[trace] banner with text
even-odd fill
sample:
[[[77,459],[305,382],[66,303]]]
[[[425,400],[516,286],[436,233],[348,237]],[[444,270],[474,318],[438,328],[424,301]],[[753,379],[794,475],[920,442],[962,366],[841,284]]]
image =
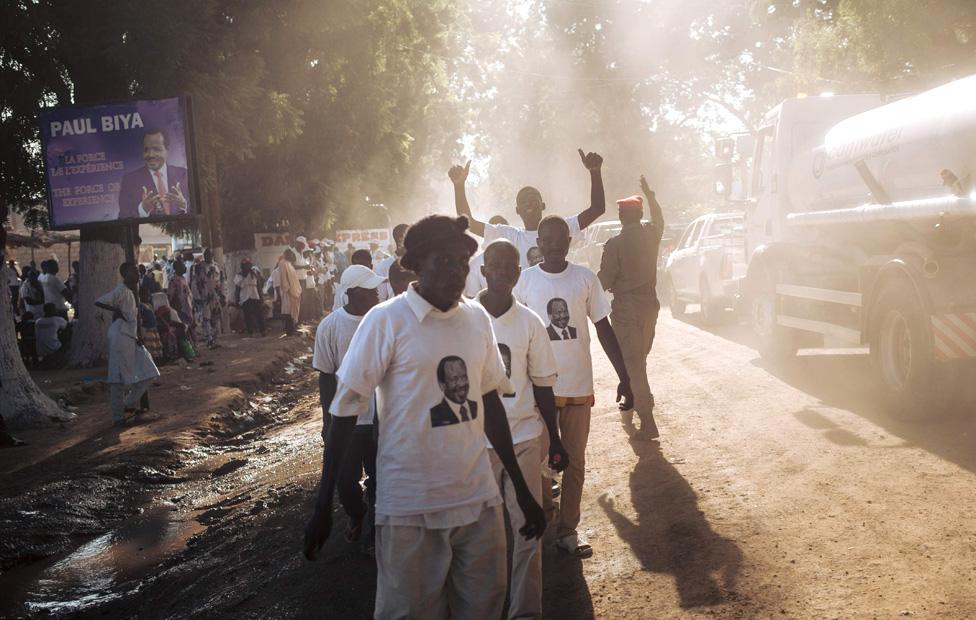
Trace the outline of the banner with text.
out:
[[[374,229],[348,229],[336,231],[336,244],[341,250],[345,250],[348,244],[352,244],[355,249],[370,249],[370,244],[376,244],[381,251],[388,252],[392,241],[391,230],[383,228],[378,228]]]
[[[154,100],[140,100],[87,107],[51,108],[40,112],[41,138],[48,188],[48,203],[52,229],[76,228],[88,224],[119,222],[159,222],[198,214],[196,178],[191,155],[192,142],[185,99],[178,97]]]

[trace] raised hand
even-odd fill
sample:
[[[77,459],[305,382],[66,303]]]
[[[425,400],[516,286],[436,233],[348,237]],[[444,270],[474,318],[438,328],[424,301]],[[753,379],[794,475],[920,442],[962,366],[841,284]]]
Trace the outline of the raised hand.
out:
[[[649,198],[653,196],[654,194],[649,185],[643,173],[640,177],[640,187],[644,195]]]
[[[455,185],[462,185],[465,183],[469,173],[471,162],[469,159],[465,166],[456,165],[452,166],[448,172],[448,176]]]
[[[598,171],[602,168],[603,159],[600,155],[594,152],[584,153],[583,149],[578,149],[578,153],[585,168],[591,171]]]

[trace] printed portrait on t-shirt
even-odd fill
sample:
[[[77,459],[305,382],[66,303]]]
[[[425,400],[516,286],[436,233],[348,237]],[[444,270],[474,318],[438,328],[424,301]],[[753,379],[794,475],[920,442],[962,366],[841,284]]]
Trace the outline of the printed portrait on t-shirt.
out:
[[[506,372],[506,376],[510,379],[512,375],[512,356],[510,348],[505,343],[498,343],[498,347],[501,355]],[[504,394],[501,396],[508,398],[514,398],[517,393],[514,392],[510,393]]]
[[[526,256],[527,261],[530,267],[542,263],[544,259],[543,255],[541,251],[538,247],[534,246],[528,249]]]
[[[547,328],[550,341],[569,340],[577,339],[577,328],[569,324],[571,320],[568,304],[563,298],[552,298],[547,305],[547,312],[550,322]]]
[[[440,360],[436,372],[438,384],[444,395],[440,403],[430,409],[432,427],[446,426],[477,419],[477,402],[468,399],[470,386],[465,361],[457,356],[448,356]]]

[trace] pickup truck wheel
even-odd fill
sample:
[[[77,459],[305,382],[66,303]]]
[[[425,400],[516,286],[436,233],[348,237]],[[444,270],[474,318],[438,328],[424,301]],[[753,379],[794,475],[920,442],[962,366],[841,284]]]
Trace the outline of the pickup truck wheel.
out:
[[[669,301],[669,306],[673,317],[684,317],[687,304],[679,299],[677,289],[674,284],[673,279],[669,277],[668,283]]]
[[[765,286],[754,294],[752,306],[752,327],[757,340],[758,351],[763,359],[774,364],[783,364],[794,358],[798,349],[796,334],[792,329],[781,326],[777,323],[778,308],[775,293],[771,284]]]
[[[707,280],[702,278],[699,285],[700,301],[700,310],[702,322],[707,325],[713,325],[718,322],[723,309],[714,302]]]
[[[885,284],[877,300],[873,334],[870,346],[872,360],[888,411],[898,418],[909,421],[919,421],[937,418],[947,413],[956,387],[957,366],[936,361],[929,319],[921,301],[910,284],[903,280],[894,280]]]

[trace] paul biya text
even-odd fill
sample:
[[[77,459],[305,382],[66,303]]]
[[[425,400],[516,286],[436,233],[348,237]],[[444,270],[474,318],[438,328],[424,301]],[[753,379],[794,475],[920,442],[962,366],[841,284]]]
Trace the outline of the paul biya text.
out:
[[[139,112],[124,114],[118,114],[100,117],[100,129],[96,128],[92,118],[81,118],[77,119],[50,121],[50,135],[54,137],[72,135],[92,134],[94,133],[141,128],[145,126]]]

